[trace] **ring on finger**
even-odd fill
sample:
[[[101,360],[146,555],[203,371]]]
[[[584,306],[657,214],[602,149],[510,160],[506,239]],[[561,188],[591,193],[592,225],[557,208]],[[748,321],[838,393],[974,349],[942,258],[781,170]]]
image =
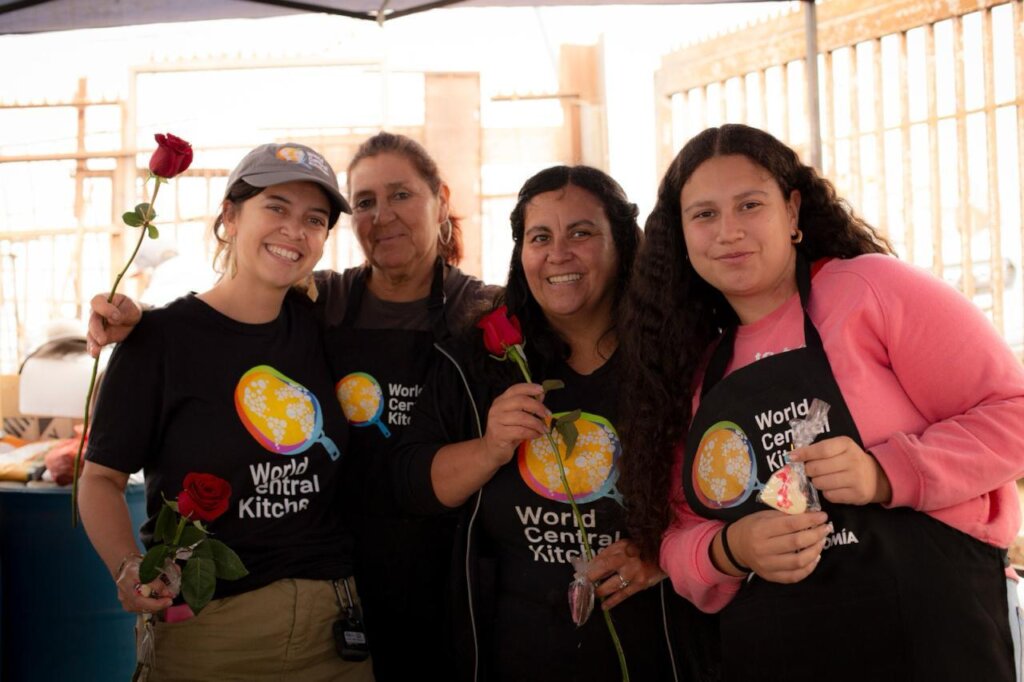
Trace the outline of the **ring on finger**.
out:
[[[631,581],[623,576],[617,572],[618,580],[619,578],[620,589],[626,589],[629,585]]]

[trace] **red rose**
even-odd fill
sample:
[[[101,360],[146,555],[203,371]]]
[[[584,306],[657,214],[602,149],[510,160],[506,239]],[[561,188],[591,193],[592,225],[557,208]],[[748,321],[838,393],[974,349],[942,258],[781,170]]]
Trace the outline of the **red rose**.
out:
[[[477,322],[476,326],[483,331],[483,338],[485,347],[491,354],[501,356],[505,355],[507,347],[522,343],[523,337],[518,319],[514,316],[508,315],[507,306],[503,305],[486,315]]]
[[[180,514],[193,520],[200,520],[206,522],[211,522],[227,511],[231,494],[231,486],[227,481],[211,474],[203,473],[189,473],[185,477],[182,490],[177,499],[178,509]]]
[[[167,179],[173,178],[186,170],[190,165],[193,159],[193,150],[189,142],[168,133],[167,135],[161,134],[154,135],[159,147],[154,152],[149,163],[149,169],[154,175]]]

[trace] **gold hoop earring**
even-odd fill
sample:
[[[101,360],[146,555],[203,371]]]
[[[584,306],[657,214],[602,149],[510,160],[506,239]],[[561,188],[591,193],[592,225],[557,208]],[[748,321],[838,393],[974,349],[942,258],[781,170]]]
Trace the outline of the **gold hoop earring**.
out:
[[[453,238],[453,226],[449,217],[445,221],[442,225],[441,234],[439,238],[439,243],[443,246],[448,246],[451,242]],[[447,228],[447,235],[445,235],[445,225]]]
[[[791,242],[794,244],[798,244],[802,242],[803,238],[803,232],[797,227],[795,233],[791,235]]]

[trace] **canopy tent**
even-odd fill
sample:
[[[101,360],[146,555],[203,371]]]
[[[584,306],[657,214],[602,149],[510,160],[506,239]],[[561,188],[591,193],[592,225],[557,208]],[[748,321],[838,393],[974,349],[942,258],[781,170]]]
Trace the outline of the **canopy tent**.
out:
[[[0,0],[0,34],[35,32],[130,25],[137,24],[239,18],[254,18],[304,12],[323,13],[373,21],[391,20],[427,10],[455,6],[520,6],[622,4],[686,4],[743,3],[751,0],[569,0],[311,0],[178,0],[172,3],[161,0]],[[781,0],[752,0],[776,2]]]
[[[172,22],[240,18],[257,18],[307,12],[328,14],[381,22],[433,9],[457,6],[531,6],[621,4],[684,4],[743,3],[751,0],[421,0],[176,0],[172,2],[164,0],[0,0],[0,35]],[[812,165],[821,168],[820,123],[817,66],[817,26],[814,0],[800,0],[805,8],[808,120]],[[775,2],[786,0],[752,0]]]

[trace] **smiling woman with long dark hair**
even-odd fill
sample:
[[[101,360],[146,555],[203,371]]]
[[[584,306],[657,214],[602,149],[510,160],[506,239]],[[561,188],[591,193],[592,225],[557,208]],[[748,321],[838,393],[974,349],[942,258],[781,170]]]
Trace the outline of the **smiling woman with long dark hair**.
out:
[[[514,246],[505,296],[498,301],[520,322],[533,380],[559,379],[565,387],[546,393],[537,383],[525,383],[513,363],[496,361],[486,350],[480,330],[441,347],[444,357],[433,369],[399,453],[398,489],[408,505],[421,513],[463,512],[456,558],[461,580],[452,593],[462,680],[611,682],[622,679],[613,641],[601,616],[596,613],[577,628],[566,596],[585,532],[597,556],[585,572],[616,626],[633,680],[712,680],[716,642],[713,623],[668,590],[656,561],[642,558],[625,531],[623,501],[615,486],[623,453],[617,431],[622,355],[618,348],[618,317],[641,236],[634,207],[615,180],[595,168],[559,166],[547,169],[526,180],[510,218]],[[546,418],[581,408],[575,424],[580,433],[574,453],[566,460],[567,476],[582,514],[584,528],[577,528],[546,437]]]
[[[627,458],[621,486],[630,502],[630,527],[647,557],[658,555],[676,590],[707,612],[720,612],[726,680],[856,680],[959,679],[1014,680],[1019,658],[1015,581],[1007,582],[1006,549],[1021,521],[1014,480],[1024,475],[1024,369],[979,310],[947,284],[891,256],[888,243],[838,199],[833,188],[784,144],[761,130],[734,124],[705,130],[686,144],[665,174],[637,264],[624,323]],[[759,501],[758,493],[788,462],[803,462],[824,508],[788,515]],[[792,450],[791,419],[803,417],[814,398],[830,405],[824,434],[815,443]],[[799,503],[802,491],[786,488]]]

